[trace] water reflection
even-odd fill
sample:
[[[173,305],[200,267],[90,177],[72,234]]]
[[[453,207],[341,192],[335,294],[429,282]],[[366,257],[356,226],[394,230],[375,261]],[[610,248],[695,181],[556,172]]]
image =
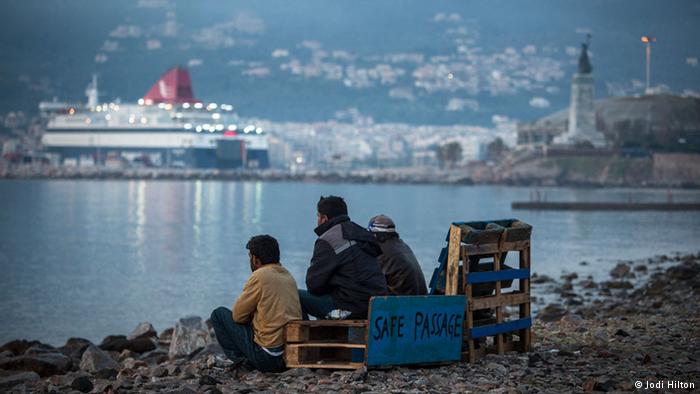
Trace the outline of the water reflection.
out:
[[[283,262],[302,288],[316,234],[312,231],[315,224],[314,209],[319,195],[338,194],[346,197],[352,218],[363,226],[370,216],[383,212],[394,218],[403,238],[412,246],[428,279],[432,273],[450,221],[517,217],[533,225],[533,271],[557,277],[564,270],[578,270],[580,276],[606,274],[610,269],[608,260],[631,259],[676,251],[697,252],[696,240],[700,235],[700,213],[597,213],[510,211],[510,201],[526,199],[531,188],[321,184],[199,181],[195,182],[139,181],[99,181],[0,182],[4,205],[0,218],[0,261],[8,279],[0,289],[0,315],[6,317],[0,327],[0,342],[21,337],[34,338],[62,344],[68,336],[81,336],[98,342],[106,334],[128,333],[139,321],[150,320],[159,330],[172,325],[177,318],[190,314],[207,315],[215,305],[231,305],[249,275],[245,242],[254,234],[269,233],[280,241]],[[625,198],[630,191],[547,189],[551,198],[587,198],[606,199]],[[649,199],[665,199],[666,191],[632,191]],[[677,192],[678,199],[700,200],[699,191]],[[50,331],[33,323],[37,314],[52,322]],[[30,309],[17,307],[29,303],[38,307]],[[590,263],[586,267],[577,265],[583,258]],[[112,318],[118,309],[120,318]]]

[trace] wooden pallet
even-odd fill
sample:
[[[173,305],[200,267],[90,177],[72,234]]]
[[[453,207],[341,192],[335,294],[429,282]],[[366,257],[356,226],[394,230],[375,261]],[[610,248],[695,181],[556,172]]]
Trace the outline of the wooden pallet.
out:
[[[525,352],[530,350],[531,343],[530,290],[530,240],[527,232],[527,239],[523,239],[523,232],[520,228],[516,237],[503,230],[496,239],[490,233],[489,243],[464,243],[463,228],[458,224],[453,224],[450,228],[445,266],[445,286],[444,293],[448,295],[465,294],[467,302],[465,313],[463,359],[474,362],[478,356],[491,352],[502,354],[510,348]],[[475,325],[474,312],[485,309],[495,310],[495,324]],[[489,270],[480,269],[476,272],[470,272],[470,258],[493,258],[493,263]],[[513,251],[519,253],[519,268],[502,270],[502,265],[506,253]],[[510,305],[519,307],[519,320],[504,321],[504,308]],[[519,290],[503,293],[504,282],[510,281],[519,279]],[[484,283],[493,287],[493,295],[484,295]],[[488,338],[493,338],[494,346],[487,346]],[[480,290],[478,297],[474,291],[478,285]],[[514,336],[518,336],[518,342],[514,341]]]
[[[285,361],[288,368],[295,368],[357,369],[365,365],[364,356],[367,347],[366,334],[367,320],[313,320],[311,321],[290,321],[285,328],[286,347],[285,352]]]

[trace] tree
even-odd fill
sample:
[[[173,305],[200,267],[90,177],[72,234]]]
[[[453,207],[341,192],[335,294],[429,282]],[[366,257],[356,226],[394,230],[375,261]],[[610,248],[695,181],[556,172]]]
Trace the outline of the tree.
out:
[[[503,154],[507,152],[508,148],[500,137],[498,137],[487,145],[487,160],[497,160],[502,158]]]
[[[460,143],[454,141],[438,146],[437,149],[437,155],[441,168],[446,166],[450,168],[454,167],[462,158],[462,148]]]

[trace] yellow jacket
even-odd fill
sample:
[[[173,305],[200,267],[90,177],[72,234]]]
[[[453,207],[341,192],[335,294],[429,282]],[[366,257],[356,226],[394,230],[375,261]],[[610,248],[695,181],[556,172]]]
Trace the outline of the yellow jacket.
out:
[[[296,282],[289,272],[280,264],[266,264],[254,271],[246,283],[242,292],[232,309],[233,320],[237,323],[242,324],[252,323],[254,335],[254,341],[261,346],[267,348],[274,348],[284,344],[283,330],[285,325],[288,321],[301,319],[301,309]]]

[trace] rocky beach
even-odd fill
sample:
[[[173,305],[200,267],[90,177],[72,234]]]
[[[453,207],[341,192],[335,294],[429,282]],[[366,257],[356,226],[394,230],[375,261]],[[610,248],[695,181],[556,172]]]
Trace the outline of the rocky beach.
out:
[[[621,261],[611,270],[609,279],[598,282],[571,272],[556,278],[532,275],[533,305],[538,309],[533,328],[533,350],[528,353],[511,352],[504,355],[489,355],[473,364],[459,363],[436,367],[401,367],[379,370],[334,371],[319,369],[291,369],[279,374],[254,372],[245,365],[234,365],[224,357],[207,322],[198,316],[180,319],[175,326],[159,332],[149,323],[142,323],[127,335],[109,335],[98,344],[79,338],[71,338],[60,348],[34,341],[16,340],[0,346],[0,391],[14,393],[35,392],[114,393],[131,392],[204,393],[301,392],[383,393],[442,392],[534,393],[541,392],[681,392],[697,390],[700,379],[700,317],[698,311],[700,292],[700,254],[660,256],[638,261]]]

